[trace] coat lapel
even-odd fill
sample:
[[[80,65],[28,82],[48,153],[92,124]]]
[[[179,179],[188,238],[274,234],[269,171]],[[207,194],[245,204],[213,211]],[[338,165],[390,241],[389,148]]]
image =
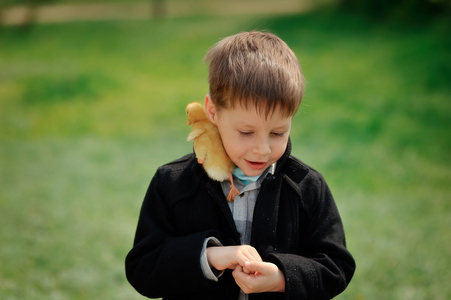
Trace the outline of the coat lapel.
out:
[[[273,251],[275,245],[272,244],[276,241],[276,236],[278,219],[280,196],[281,180],[281,176],[276,177],[269,174],[262,184],[254,211],[253,224],[258,224],[258,226],[253,226],[252,229],[251,245],[257,248],[260,253],[268,253]]]
[[[237,245],[240,244],[240,238],[232,214],[222,190],[220,183],[215,181],[209,180],[206,185],[206,188],[209,194],[210,194],[221,210],[227,221],[228,227],[230,229],[230,233],[234,240],[232,241],[227,241],[228,243]]]

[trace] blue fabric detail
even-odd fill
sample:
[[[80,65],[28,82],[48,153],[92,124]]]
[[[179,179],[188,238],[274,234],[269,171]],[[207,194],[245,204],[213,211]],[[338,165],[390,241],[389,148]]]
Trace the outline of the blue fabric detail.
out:
[[[252,177],[245,175],[238,167],[233,170],[232,174],[237,178],[245,185],[247,185],[252,182],[256,182],[260,176],[260,175]]]

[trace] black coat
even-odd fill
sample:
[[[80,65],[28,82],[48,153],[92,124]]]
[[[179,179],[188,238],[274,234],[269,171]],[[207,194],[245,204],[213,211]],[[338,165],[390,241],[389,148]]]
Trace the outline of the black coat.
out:
[[[211,299],[237,299],[239,290],[229,270],[215,282],[205,278],[200,267],[200,255],[205,238],[212,236],[217,237],[224,246],[240,244],[240,238],[235,226],[233,218],[219,183],[209,179],[192,153],[159,168],[151,182],[142,206],[133,247],[126,258],[126,274],[129,281],[141,295],[155,298],[192,300]],[[269,174],[262,183],[255,207],[252,230],[251,245],[256,248],[263,260],[274,263],[283,271],[286,283],[286,293],[273,293],[251,294],[250,299],[330,299],[343,291],[353,276],[355,265],[353,258],[346,248],[342,222],[330,191],[321,174],[291,156],[289,145],[285,154],[278,162],[274,175]]]

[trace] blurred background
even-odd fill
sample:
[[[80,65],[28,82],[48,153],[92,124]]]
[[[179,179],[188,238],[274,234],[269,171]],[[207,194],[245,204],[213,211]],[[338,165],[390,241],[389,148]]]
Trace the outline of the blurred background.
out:
[[[293,154],[323,173],[331,188],[344,221],[348,245],[357,262],[357,271],[349,287],[338,299],[451,299],[451,293],[451,183],[451,98],[451,21],[448,0],[321,0],[250,0],[232,1],[210,0],[99,1],[66,0],[40,1],[1,0],[0,8],[0,299],[142,299],[125,280],[123,261],[132,244],[140,206],[150,180],[158,166],[191,151],[184,109],[189,101],[202,101],[208,91],[206,66],[202,59],[211,46],[222,38],[241,31],[262,30],[273,32],[285,40],[298,56],[307,81],[305,97],[292,128]]]

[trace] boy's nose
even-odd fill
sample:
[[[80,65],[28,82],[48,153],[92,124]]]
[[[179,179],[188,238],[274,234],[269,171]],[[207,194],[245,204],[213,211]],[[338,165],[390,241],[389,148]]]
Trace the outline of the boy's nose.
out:
[[[266,140],[262,140],[255,144],[252,150],[254,154],[262,155],[266,155],[270,153],[271,151],[270,147],[267,141]]]

